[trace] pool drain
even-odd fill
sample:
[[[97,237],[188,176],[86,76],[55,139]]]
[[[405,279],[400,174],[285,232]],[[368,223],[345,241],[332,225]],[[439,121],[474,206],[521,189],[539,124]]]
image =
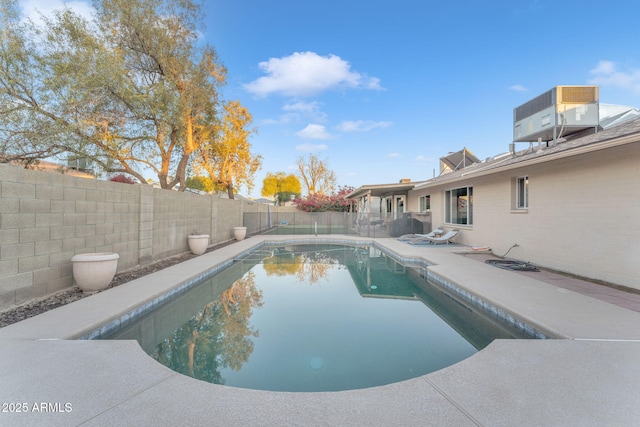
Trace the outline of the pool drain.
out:
[[[323,359],[318,357],[314,357],[309,361],[309,365],[312,369],[317,370],[321,369],[324,365],[324,361]]]

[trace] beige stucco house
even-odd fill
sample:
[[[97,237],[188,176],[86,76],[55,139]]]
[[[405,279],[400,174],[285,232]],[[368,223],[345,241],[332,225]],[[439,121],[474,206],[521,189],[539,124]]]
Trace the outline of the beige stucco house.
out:
[[[640,290],[640,118],[635,118],[609,128],[579,133],[551,142],[529,143],[527,147],[460,167],[406,189],[404,208],[417,218],[423,210],[433,227],[441,225],[461,230],[456,242],[473,246],[488,246],[498,255],[534,263],[540,266],[580,276]],[[352,193],[357,197],[365,191],[364,187]]]

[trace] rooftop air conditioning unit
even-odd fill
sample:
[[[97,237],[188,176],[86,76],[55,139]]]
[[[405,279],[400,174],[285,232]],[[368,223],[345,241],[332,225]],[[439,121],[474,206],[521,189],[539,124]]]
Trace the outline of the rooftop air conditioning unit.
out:
[[[514,142],[549,141],[555,141],[564,136],[590,128],[597,130],[599,123],[599,91],[597,86],[556,86],[547,92],[514,109]]]

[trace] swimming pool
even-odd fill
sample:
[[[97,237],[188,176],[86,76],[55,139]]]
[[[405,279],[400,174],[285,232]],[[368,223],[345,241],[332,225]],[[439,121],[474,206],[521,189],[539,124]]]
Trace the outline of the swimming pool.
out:
[[[195,285],[156,309],[109,335],[107,339],[136,339],[151,356],[178,372],[214,383],[246,388],[281,391],[334,391],[377,386],[416,377],[448,366],[470,356],[497,338],[527,338],[525,334],[474,308],[427,280],[425,265],[403,265],[387,254],[371,246],[360,247],[313,244],[262,248],[249,254],[214,276]]]

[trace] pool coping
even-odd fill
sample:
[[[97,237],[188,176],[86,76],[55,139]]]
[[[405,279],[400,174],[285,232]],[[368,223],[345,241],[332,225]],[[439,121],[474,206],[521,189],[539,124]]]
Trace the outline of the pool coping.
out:
[[[3,402],[57,402],[71,398],[72,412],[15,414],[0,413],[0,425],[5,419],[29,424],[44,420],[61,425],[84,422],[99,425],[121,421],[146,424],[157,418],[162,423],[212,420],[248,425],[285,424],[331,425],[358,424],[380,425],[451,424],[467,425],[498,424],[597,425],[606,414],[606,422],[625,426],[640,417],[640,393],[632,386],[640,381],[640,314],[526,277],[460,257],[461,247],[417,247],[394,240],[338,236],[257,236],[245,240],[30,319],[0,329],[0,374],[9,386],[0,391]],[[151,360],[134,341],[68,341],[81,337],[185,282],[266,242],[293,243],[318,242],[379,245],[404,260],[426,260],[428,273],[445,284],[449,283],[510,315],[516,313],[524,322],[563,340],[499,340],[470,358],[448,368],[416,379],[369,389],[330,393],[280,393],[238,389],[205,383],[173,372]],[[34,388],[34,377],[48,380]],[[193,404],[204,399],[208,404],[202,409]],[[101,378],[97,392],[96,377]]]

